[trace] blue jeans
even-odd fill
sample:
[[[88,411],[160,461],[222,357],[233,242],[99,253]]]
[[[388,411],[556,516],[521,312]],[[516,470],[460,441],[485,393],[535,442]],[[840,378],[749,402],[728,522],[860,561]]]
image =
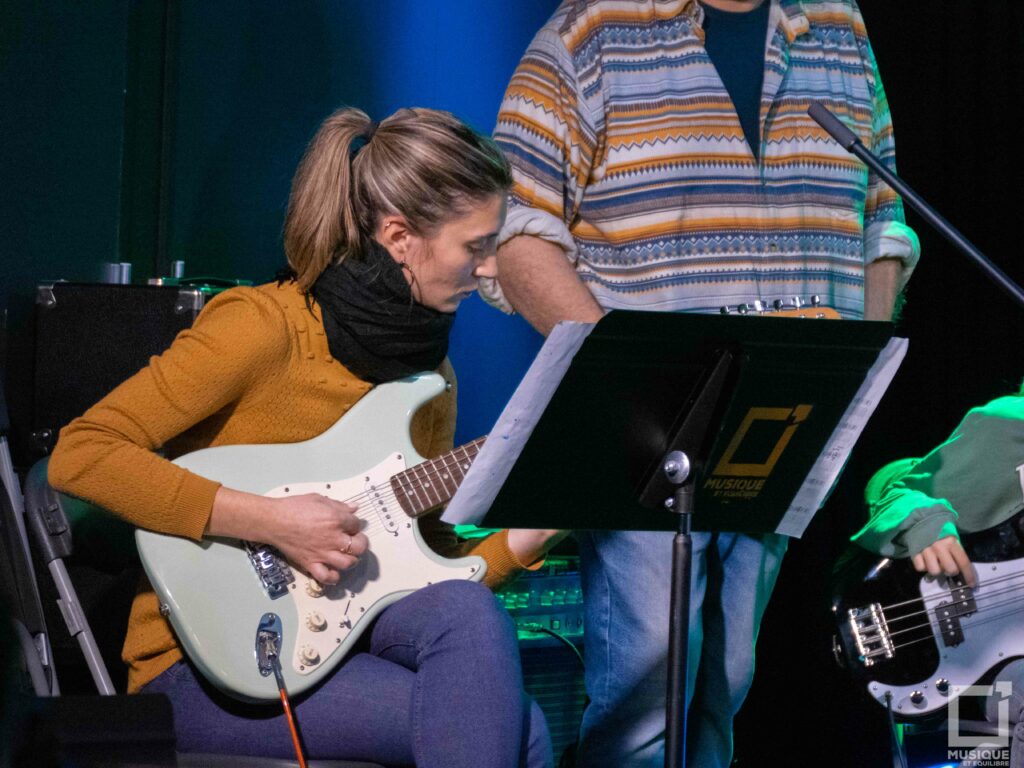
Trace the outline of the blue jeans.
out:
[[[513,624],[487,588],[473,582],[449,581],[425,587],[385,609],[371,630],[368,651],[351,657],[314,690],[292,702],[308,758],[371,760],[391,766],[420,766],[424,768],[548,768],[552,763],[550,739],[542,711],[523,692],[518,648]],[[185,662],[177,663],[146,686],[143,693],[166,693],[172,701],[179,751],[291,758],[295,755],[280,704],[256,705],[240,703],[210,686]]]
[[[664,763],[664,746],[672,534],[660,532],[593,532],[579,532],[585,608],[586,684],[591,702],[584,714],[578,756],[579,768],[661,767]],[[783,536],[694,533],[688,668],[689,731],[687,735],[687,763],[702,768],[728,767],[732,753],[732,721],[753,681],[754,646],[760,621],[777,577],[788,540]]]

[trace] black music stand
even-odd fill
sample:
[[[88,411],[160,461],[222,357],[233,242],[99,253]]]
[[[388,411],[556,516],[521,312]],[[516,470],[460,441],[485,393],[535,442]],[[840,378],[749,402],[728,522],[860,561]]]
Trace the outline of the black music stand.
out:
[[[854,443],[905,354],[906,340],[891,339],[892,324],[620,311],[612,311],[593,327],[573,323],[555,329],[496,425],[445,514],[446,521],[497,527],[625,530],[674,530],[665,766],[684,766],[691,526],[704,531],[778,532],[799,537],[835,482]],[[571,501],[552,505],[553,498]]]

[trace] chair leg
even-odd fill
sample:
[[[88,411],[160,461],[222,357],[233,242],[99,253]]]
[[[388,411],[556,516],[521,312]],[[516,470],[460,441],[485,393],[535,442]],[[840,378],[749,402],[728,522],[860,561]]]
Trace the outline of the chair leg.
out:
[[[88,668],[98,691],[102,695],[115,695],[116,692],[76,592],[72,584],[63,560],[58,558],[49,563],[49,569],[60,598],[58,603],[70,635],[77,640],[82,651]]]
[[[15,578],[15,588],[18,593],[16,600],[20,605],[21,620],[15,622],[18,627],[16,631],[23,648],[37,695],[44,696],[57,696],[60,692],[56,671],[53,665],[53,654],[45,624],[44,615],[33,564],[24,517],[25,507],[19,479],[14,469],[6,437],[0,434],[0,492],[3,496],[1,505],[0,528],[8,528],[6,540],[11,548],[9,555]],[[38,680],[33,673],[42,670],[43,680]],[[28,643],[26,646],[22,630],[27,635]]]

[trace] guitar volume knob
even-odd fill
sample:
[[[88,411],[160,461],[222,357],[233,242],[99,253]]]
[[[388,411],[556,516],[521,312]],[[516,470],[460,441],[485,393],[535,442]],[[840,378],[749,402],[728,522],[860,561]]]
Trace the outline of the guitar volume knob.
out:
[[[322,597],[324,593],[323,585],[315,580],[311,579],[306,582],[306,593],[312,597]]]
[[[301,646],[299,653],[299,659],[302,664],[310,666],[318,664],[320,660],[319,652],[313,647],[308,645]]]
[[[307,628],[314,632],[320,632],[326,629],[327,625],[327,622],[325,618],[321,613],[315,611],[309,614],[308,614],[305,621]]]

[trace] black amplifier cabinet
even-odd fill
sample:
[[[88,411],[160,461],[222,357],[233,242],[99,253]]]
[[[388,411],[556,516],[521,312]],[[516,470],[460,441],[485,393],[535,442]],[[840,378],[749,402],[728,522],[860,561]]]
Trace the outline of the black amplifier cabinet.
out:
[[[556,763],[565,749],[575,744],[586,699],[582,661],[579,656],[583,648],[583,608],[578,555],[548,557],[542,569],[525,573],[497,595],[516,623],[518,633],[525,688],[545,712],[555,752]]]
[[[57,282],[38,286],[35,311],[34,383],[30,446],[35,455],[47,454],[55,443],[60,429],[148,363],[149,358],[164,351],[180,331],[190,326],[212,291],[199,287],[71,283]]]

